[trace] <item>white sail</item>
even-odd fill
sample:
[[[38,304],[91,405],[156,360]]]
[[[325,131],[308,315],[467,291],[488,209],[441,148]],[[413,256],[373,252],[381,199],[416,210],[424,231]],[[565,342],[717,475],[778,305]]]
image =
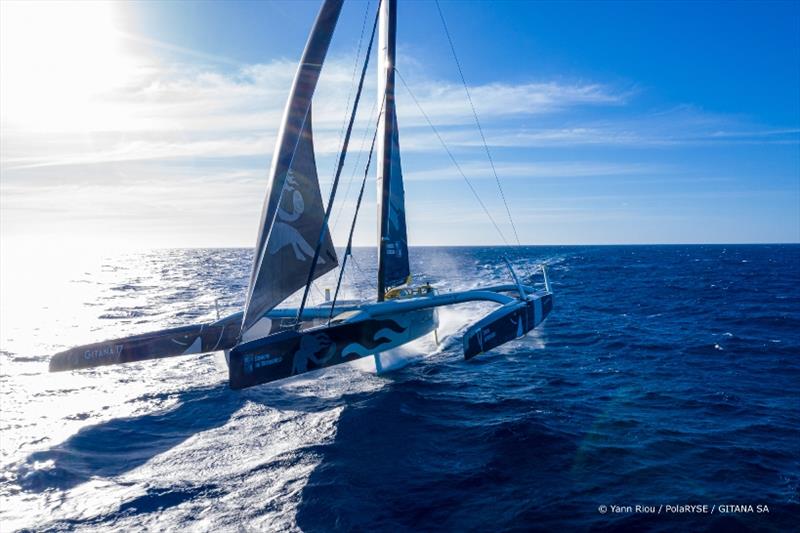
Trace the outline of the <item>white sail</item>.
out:
[[[311,103],[320,73],[344,0],[326,0],[322,6],[308,40],[288,99],[271,166],[267,191],[262,211],[260,226],[242,326],[243,335],[250,329],[270,310],[306,284],[316,244],[323,229],[324,211],[320,192],[314,155],[311,121]],[[338,262],[329,232],[325,227],[325,234],[314,278],[318,278],[337,266]]]

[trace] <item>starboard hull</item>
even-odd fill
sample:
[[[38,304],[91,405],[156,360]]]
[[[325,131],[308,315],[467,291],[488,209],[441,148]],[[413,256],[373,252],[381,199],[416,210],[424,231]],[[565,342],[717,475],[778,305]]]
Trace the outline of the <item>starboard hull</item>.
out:
[[[541,323],[553,309],[553,299],[552,294],[546,294],[531,299],[513,302],[505,305],[494,311],[469,328],[463,336],[463,344],[464,356],[467,360],[510,341],[522,337]]]

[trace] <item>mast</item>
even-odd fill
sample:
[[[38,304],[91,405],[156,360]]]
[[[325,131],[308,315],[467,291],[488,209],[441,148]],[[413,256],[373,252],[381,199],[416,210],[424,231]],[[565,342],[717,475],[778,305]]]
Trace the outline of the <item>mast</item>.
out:
[[[378,274],[377,301],[383,301],[386,290],[385,277],[385,256],[383,242],[385,235],[385,228],[388,208],[389,182],[391,167],[392,144],[391,139],[395,115],[394,110],[394,89],[395,75],[394,71],[396,40],[396,0],[382,0],[380,4],[379,27],[378,88],[379,109],[383,108],[378,127],[377,171],[378,227]]]
[[[397,0],[382,0],[380,4],[379,27],[378,88],[379,108],[384,110],[379,120],[377,146],[378,253],[378,301],[383,301],[387,289],[409,282],[410,276],[408,257],[403,184],[402,179],[395,97],[395,73]]]

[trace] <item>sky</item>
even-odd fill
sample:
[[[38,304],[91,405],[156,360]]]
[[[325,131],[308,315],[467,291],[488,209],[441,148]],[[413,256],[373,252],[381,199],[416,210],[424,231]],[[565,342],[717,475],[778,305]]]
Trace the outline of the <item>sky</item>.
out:
[[[522,244],[800,242],[800,2],[442,2],[441,6]],[[0,18],[0,236],[5,246],[84,248],[253,246],[277,129],[298,61],[319,2],[1,2]],[[409,85],[396,87],[410,245],[480,245],[516,242],[434,2],[399,1],[397,68]],[[323,196],[328,197],[364,21],[374,16],[375,1],[345,4],[314,101],[315,146]],[[364,145],[377,99],[373,57],[332,223],[335,242],[344,245],[366,153]],[[501,228],[497,232],[409,96],[417,98]],[[373,245],[376,239],[374,178],[369,184],[355,237],[356,245]]]

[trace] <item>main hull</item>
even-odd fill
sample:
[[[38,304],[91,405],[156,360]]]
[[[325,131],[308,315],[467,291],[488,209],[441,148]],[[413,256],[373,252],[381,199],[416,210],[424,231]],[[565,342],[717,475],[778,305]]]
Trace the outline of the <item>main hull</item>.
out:
[[[433,331],[438,325],[438,315],[435,307],[377,317],[356,317],[351,321],[329,326],[323,326],[300,331],[286,331],[236,346],[228,355],[230,388],[240,389],[289,377],[351,361],[398,347]]]

